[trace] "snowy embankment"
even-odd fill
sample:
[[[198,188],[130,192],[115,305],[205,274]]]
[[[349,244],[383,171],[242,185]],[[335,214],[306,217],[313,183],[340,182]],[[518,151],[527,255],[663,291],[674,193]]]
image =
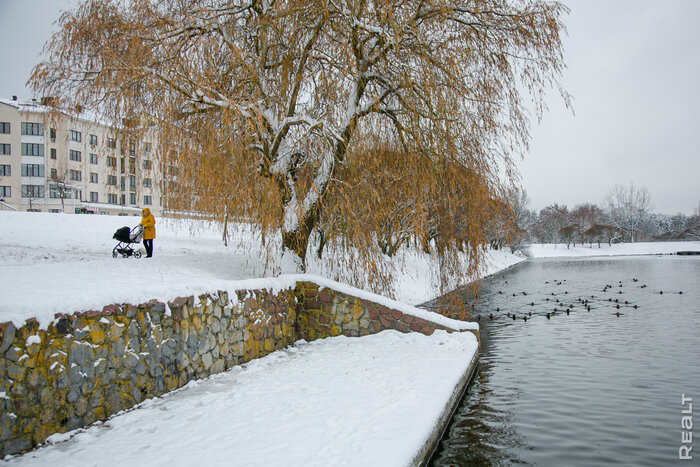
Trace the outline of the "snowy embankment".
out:
[[[600,249],[595,243],[592,247],[588,244],[567,247],[562,244],[533,244],[528,246],[527,250],[530,257],[535,258],[573,257],[590,256],[615,256],[638,255],[657,255],[674,254],[680,251],[700,251],[700,242],[694,241],[687,241],[685,242],[652,242],[622,243],[610,245],[605,244],[601,244]]]
[[[172,465],[301,466],[358,465],[407,466],[426,441],[477,348],[474,334],[437,331],[431,336],[385,331],[379,334],[358,338],[337,337],[296,345],[205,380],[197,381],[164,396],[146,401],[138,408],[86,429],[51,437],[50,442],[58,443],[10,460],[9,465],[33,466],[62,465],[84,466],[137,465],[141,466]]]
[[[9,460],[12,465],[406,465],[421,451],[478,349],[474,334],[436,332],[431,336],[388,331],[359,338],[337,337],[294,346],[205,380],[198,381],[165,396],[146,401],[140,407],[89,428],[51,438],[56,444]],[[158,219],[154,259],[112,258],[113,233],[125,224],[132,227],[141,220],[137,217],[124,217],[0,212],[2,229],[0,267],[1,287],[0,322],[12,320],[19,325],[32,316],[45,326],[54,319],[54,313],[98,309],[110,303],[142,303],[154,298],[163,301],[182,296],[227,290],[264,288],[273,290],[291,287],[300,276],[274,276],[274,260],[267,262],[256,233],[246,225],[239,225],[228,248],[223,245],[219,229],[206,224]],[[400,300],[415,304],[434,298],[437,292],[429,260],[419,254],[403,254],[396,294]],[[326,286],[381,302],[402,311],[420,315],[428,312],[318,277],[304,276]],[[522,259],[496,251],[490,255],[486,273],[494,273]],[[465,329],[475,325],[450,320],[444,324]],[[447,319],[433,314],[429,319],[440,322]]]
[[[168,301],[178,297],[209,292],[259,288],[277,290],[293,286],[293,277],[275,277],[279,269],[272,257],[268,262],[255,231],[245,224],[237,224],[227,248],[222,242],[220,229],[207,223],[157,219],[154,257],[149,259],[112,258],[112,249],[118,242],[111,237],[119,227],[137,225],[141,217],[129,217],[0,212],[0,223],[2,227],[0,267],[0,287],[3,299],[0,305],[0,322],[11,321],[20,326],[28,318],[36,318],[43,328],[53,320],[56,313],[102,309],[106,305],[116,303],[143,303],[153,299]],[[440,292],[435,281],[436,274],[428,256],[415,253],[405,253],[396,260],[401,262],[396,283],[396,297],[399,302],[416,305],[434,298]],[[516,256],[499,251],[489,253],[486,273],[491,274],[522,260]]]

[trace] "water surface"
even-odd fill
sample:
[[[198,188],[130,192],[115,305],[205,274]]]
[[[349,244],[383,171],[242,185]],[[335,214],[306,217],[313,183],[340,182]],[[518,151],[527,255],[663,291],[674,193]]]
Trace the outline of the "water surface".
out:
[[[482,352],[478,370],[432,465],[522,465],[583,466],[631,465],[639,466],[700,465],[700,447],[692,461],[678,462],[678,450],[681,443],[681,394],[692,397],[700,409],[700,258],[667,256],[528,261],[483,282],[473,313],[481,319]],[[695,425],[700,427],[700,417],[694,416]],[[700,434],[694,444],[700,446]]]

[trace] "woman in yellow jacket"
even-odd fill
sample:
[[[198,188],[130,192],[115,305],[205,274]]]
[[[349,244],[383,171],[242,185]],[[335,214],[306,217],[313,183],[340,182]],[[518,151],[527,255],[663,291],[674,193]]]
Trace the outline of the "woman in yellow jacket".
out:
[[[146,257],[148,258],[152,257],[153,251],[153,240],[155,237],[155,218],[151,213],[149,208],[143,208],[142,211],[142,218],[140,224],[144,227],[143,238],[143,243],[147,253]]]

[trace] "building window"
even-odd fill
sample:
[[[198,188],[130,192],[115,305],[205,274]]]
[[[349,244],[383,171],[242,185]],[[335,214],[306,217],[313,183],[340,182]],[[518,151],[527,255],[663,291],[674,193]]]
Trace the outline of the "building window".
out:
[[[7,198],[11,197],[11,187],[9,186],[0,186],[0,197]]]
[[[11,132],[11,124],[8,122],[0,122],[0,134],[10,134]]]
[[[35,143],[21,143],[21,155],[26,156],[37,156],[44,157],[44,145]]]
[[[49,209],[49,213],[61,213],[64,212],[60,209]]]
[[[97,135],[90,134],[89,137],[89,144],[94,147],[95,146],[97,146],[98,142]]]
[[[135,157],[136,152],[136,148],[135,143],[131,142],[129,146],[129,154],[131,157]]]
[[[120,198],[120,203],[121,205],[125,205],[126,203],[126,198],[124,194],[122,194]]]
[[[90,182],[93,183],[98,183],[98,174],[96,173],[90,173]]]
[[[25,177],[44,177],[44,164],[22,164],[21,168],[22,176]]]
[[[136,178],[134,175],[130,175],[129,178],[129,186],[132,190],[133,189],[136,187]]]
[[[152,205],[152,196],[147,195],[145,196],[144,197],[144,205]]]
[[[81,171],[77,170],[70,170],[69,175],[70,180],[75,181],[81,181],[82,179],[82,175]]]
[[[108,138],[107,141],[107,147],[111,149],[116,149],[116,139],[112,138]]]
[[[51,142],[55,142],[56,140],[56,129],[54,128],[50,128],[50,136]]]
[[[126,177],[122,176],[120,178],[120,185],[121,191],[124,191],[126,186],[125,182],[125,178]],[[122,204],[124,204],[123,202]]]
[[[148,178],[145,178],[143,182],[144,187],[148,188],[152,187],[152,179]]]
[[[44,136],[44,127],[43,123],[39,123],[21,122],[21,134],[23,135]]]
[[[98,202],[98,193],[96,192],[90,192],[90,202]]]
[[[115,194],[108,194],[108,203],[111,204],[117,204],[117,195]]]
[[[56,180],[57,178],[57,169],[53,168],[51,168],[50,171],[50,176],[52,180]]]
[[[150,170],[152,166],[151,160],[145,159],[143,161],[143,169],[148,170]]]
[[[64,199],[72,199],[73,194],[73,190],[68,189],[64,184],[59,187],[54,186],[50,186],[50,198],[57,199],[63,198]],[[76,198],[77,200],[77,195]]]
[[[55,160],[57,155],[57,150],[54,148],[50,148],[50,158],[53,160]]]
[[[118,185],[117,184],[117,177],[113,175],[108,175],[107,180],[107,185],[114,186]]]
[[[9,144],[0,144],[0,155],[11,155],[11,145]]]
[[[69,130],[69,139],[70,141],[81,142],[81,138],[82,138],[81,132],[74,130]]]
[[[11,165],[0,165],[0,176],[11,176]]]
[[[129,173],[134,174],[136,173],[136,162],[134,157],[131,157],[129,160]]]
[[[109,167],[116,168],[117,163],[116,161],[116,157],[108,156],[106,159],[106,165]]]
[[[44,185],[22,185],[22,198],[44,198]]]
[[[72,161],[81,162],[81,151],[71,150],[69,152],[69,159]]]
[[[129,198],[129,202],[131,205],[135,205],[136,203],[136,194],[134,193],[130,193]]]
[[[90,153],[89,156],[90,163],[95,165],[98,164],[98,158],[97,154]]]
[[[144,145],[144,152],[150,152],[152,147],[150,142],[145,142]]]

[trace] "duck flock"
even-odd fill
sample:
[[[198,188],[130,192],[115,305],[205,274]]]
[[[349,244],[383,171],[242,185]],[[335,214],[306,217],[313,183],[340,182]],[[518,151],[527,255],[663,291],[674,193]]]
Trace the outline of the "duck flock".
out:
[[[527,321],[537,317],[552,319],[557,316],[567,316],[576,312],[590,312],[596,310],[610,310],[614,316],[619,317],[638,309],[640,305],[625,298],[625,294],[630,288],[647,289],[647,285],[641,283],[637,277],[626,282],[620,281],[616,284],[603,284],[598,290],[597,294],[575,296],[566,289],[566,279],[548,281],[544,281],[546,292],[527,293],[527,291],[513,292],[497,291],[497,295],[510,295],[516,299],[504,301],[508,304],[508,311],[495,306],[490,309],[484,305],[479,306],[480,310],[476,317],[477,321],[486,320],[498,320]],[[652,292],[660,295],[667,294],[683,294],[683,291],[671,291],[657,290]],[[495,300],[501,304],[504,300]]]

